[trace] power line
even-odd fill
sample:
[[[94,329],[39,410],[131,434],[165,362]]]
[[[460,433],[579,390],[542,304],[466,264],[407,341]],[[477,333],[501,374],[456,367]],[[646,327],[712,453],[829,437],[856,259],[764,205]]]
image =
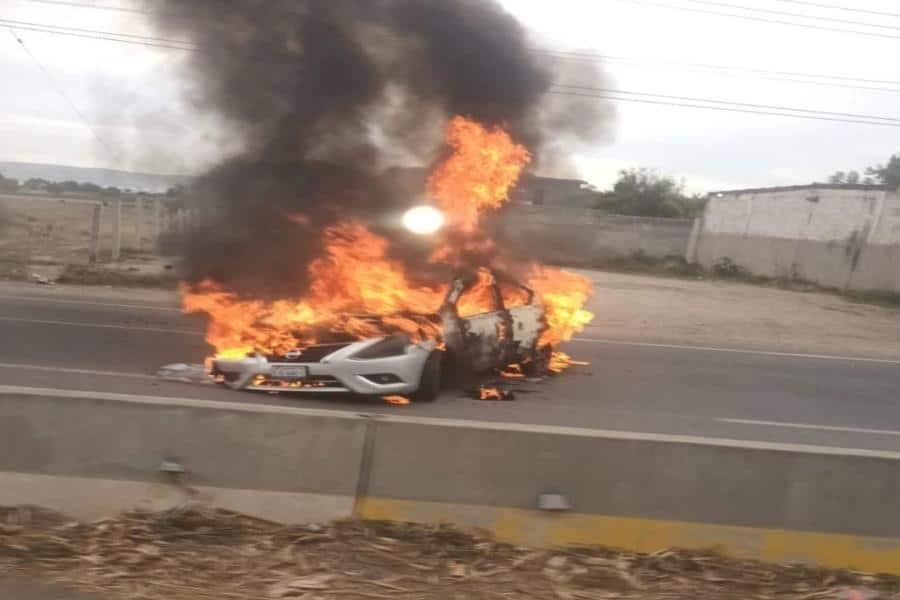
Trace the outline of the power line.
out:
[[[868,22],[855,21],[807,14],[767,9],[756,8],[711,0],[685,0],[697,4],[742,10],[767,14],[772,14],[797,18],[810,19],[849,25],[858,25],[862,26],[893,30],[900,30],[900,27],[892,25],[885,25]]]
[[[17,29],[72,36],[95,40],[102,40],[187,51],[203,49],[183,41],[132,34],[119,34],[112,32],[0,19],[0,24],[23,23]],[[681,65],[667,61],[657,61],[668,66],[683,66],[748,72],[762,74],[787,75],[849,81],[881,83],[900,85],[895,81],[776,71],[767,71],[756,69],[744,69],[714,65],[688,63]],[[696,102],[707,102],[774,110],[804,111],[815,114],[842,116],[867,119],[879,119],[886,120],[892,118],[846,113],[834,113],[776,106],[746,104],[684,97],[655,95],[658,97]],[[581,53],[557,50],[529,49],[529,51],[557,57],[574,58],[585,60],[642,60],[585,53]],[[613,93],[652,95],[625,91],[561,84],[558,87]],[[900,89],[882,88],[859,88],[899,93]],[[619,0],[623,1],[635,1],[641,4],[648,4],[639,0]],[[822,82],[799,81],[803,83],[826,83]]]
[[[621,63],[627,66],[672,69],[708,74],[744,77],[774,81],[848,89],[894,93],[900,93],[900,81],[877,80],[807,73],[772,71],[758,69],[697,63],[665,61],[651,59],[626,57],[550,50],[536,51],[554,58],[602,63]],[[867,82],[894,85],[899,87],[869,86],[850,82]]]
[[[581,91],[608,94],[616,94],[646,96],[671,100],[709,103],[747,108],[805,113],[814,115],[835,116],[861,119],[890,121],[900,123],[900,118],[819,110],[781,106],[718,100],[711,99],[643,92],[585,86],[569,85],[555,85],[555,87],[575,89]]]
[[[127,7],[90,4],[83,3],[65,0],[21,0],[33,3],[58,6],[64,6],[102,10],[142,14],[150,14],[150,11]]]
[[[193,48],[179,46],[160,44],[143,41],[112,37],[105,36],[100,33],[93,35],[63,31],[38,27],[21,27],[16,27],[16,31],[28,31],[73,37],[91,40],[109,41],[128,44],[169,49],[191,51]]]
[[[740,15],[684,6],[677,6],[642,0],[614,0],[620,2],[651,7],[662,8],[738,19],[772,24],[776,24],[830,32],[846,33],[871,37],[898,40],[900,36],[883,33],[863,31],[852,29],[846,29],[821,25],[817,25],[772,19],[747,15]]]
[[[30,22],[7,19],[0,18],[0,24],[11,26],[18,28],[27,27],[37,27],[84,34],[96,34],[106,36],[156,43],[189,46],[190,42],[183,40],[171,39],[127,33],[119,33],[51,24]]]
[[[866,14],[896,18],[900,18],[900,13],[892,13],[867,9],[854,8],[801,0],[775,0],[777,1],[813,7],[857,13]]]
[[[761,111],[720,106],[710,106],[678,102],[674,102],[636,98],[625,98],[601,94],[593,94],[558,91],[549,91],[550,94],[598,99],[614,100],[624,102],[628,102],[667,106],[682,107],[728,112],[786,117],[810,120],[872,125],[892,127],[900,127],[900,124],[881,121],[873,121],[833,118],[818,116],[767,111]]]
[[[6,26],[7,30],[13,38],[23,50],[36,64],[43,73],[54,90],[68,105],[74,113],[88,129],[96,140],[109,154],[113,160],[118,160],[118,156],[113,149],[99,133],[61,85],[57,81],[46,67],[30,49],[18,33],[12,27]]]

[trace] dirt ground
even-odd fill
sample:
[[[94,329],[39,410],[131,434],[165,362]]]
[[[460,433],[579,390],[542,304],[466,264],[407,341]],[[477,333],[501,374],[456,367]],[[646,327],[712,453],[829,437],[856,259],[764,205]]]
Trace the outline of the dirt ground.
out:
[[[793,291],[725,281],[675,279],[592,271],[578,271],[596,282],[596,293],[590,305],[597,317],[581,336],[616,340],[768,350],[774,351],[900,359],[900,309],[857,303],[830,293]]]
[[[82,198],[61,198],[38,196],[32,197],[21,195],[0,195],[0,262],[44,265],[81,264],[87,263],[91,247],[91,231],[93,204]],[[155,224],[152,212],[145,207],[139,227],[139,214],[133,203],[122,203],[122,250],[127,253],[153,249],[155,242]],[[112,211],[109,205],[102,211],[100,259],[110,258],[113,225]]]
[[[0,593],[22,582],[28,594],[15,600],[76,600],[76,596],[62,592],[59,585],[108,600],[266,599],[295,598],[306,600],[345,599],[476,599],[530,598],[552,600],[666,599],[681,600],[745,598],[807,600],[852,600],[897,599],[900,588],[897,578],[799,566],[781,566],[724,558],[715,554],[671,550],[645,555],[599,548],[577,548],[543,551],[505,545],[485,536],[463,532],[450,527],[374,522],[341,522],[323,525],[283,526],[222,511],[186,507],[164,513],[124,515],[83,525],[35,508],[0,508]],[[39,582],[55,586],[43,591],[24,582]]]

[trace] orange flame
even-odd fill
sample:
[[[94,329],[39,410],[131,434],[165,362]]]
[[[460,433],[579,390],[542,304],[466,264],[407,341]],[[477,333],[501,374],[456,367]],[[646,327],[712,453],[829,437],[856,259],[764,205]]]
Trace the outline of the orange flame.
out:
[[[588,278],[557,268],[535,266],[527,284],[535,291],[544,307],[548,326],[541,338],[540,345],[556,346],[561,342],[570,340],[575,334],[583,330],[594,318],[594,314],[583,308],[593,292],[593,285]]]
[[[272,301],[242,297],[209,280],[181,287],[184,311],[210,315],[206,339],[220,357],[241,357],[253,352],[280,353],[319,342],[327,335],[341,334],[354,339],[399,332],[405,333],[415,340],[441,338],[439,321],[434,318],[447,292],[447,286],[429,287],[412,282],[402,262],[389,257],[389,240],[377,235],[360,222],[348,220],[328,228],[322,234],[323,254],[307,266],[311,287],[301,298]],[[531,157],[525,147],[515,144],[507,133],[498,128],[490,128],[458,116],[447,126],[447,143],[453,154],[440,164],[427,183],[428,192],[438,201],[456,238],[448,237],[431,252],[431,262],[457,266],[462,251],[476,252],[489,250],[495,243],[478,229],[481,213],[502,206]],[[556,346],[581,330],[594,317],[583,308],[593,288],[587,279],[561,270],[535,266],[526,284],[533,288],[546,309],[547,329],[539,342]],[[457,307],[462,317],[487,312],[497,305],[490,269],[478,269],[476,283],[460,300]],[[501,285],[504,304],[510,308],[526,301],[520,290],[507,290]],[[304,214],[284,216],[300,224],[309,222]]]
[[[269,302],[253,299],[243,299],[206,280],[193,287],[182,286],[183,308],[190,313],[203,312],[211,316],[205,340],[223,357],[241,357],[249,352],[280,353],[315,343],[322,332],[342,333],[355,338],[369,337],[391,332],[404,332],[416,339],[437,336],[440,332],[435,322],[423,317],[433,314],[440,305],[446,290],[414,286],[408,281],[402,263],[387,257],[388,242],[358,222],[350,221],[329,228],[324,232],[325,254],[310,264],[308,271],[313,282],[307,297],[297,301],[282,300]]]
[[[440,207],[448,218],[450,226],[469,233],[476,232],[480,214],[485,210],[499,208],[508,198],[508,194],[531,159],[530,153],[522,146],[514,143],[506,132],[498,128],[489,129],[478,123],[459,116],[451,120],[446,130],[446,142],[453,151],[452,155],[438,167],[427,182],[427,192],[437,200]]]

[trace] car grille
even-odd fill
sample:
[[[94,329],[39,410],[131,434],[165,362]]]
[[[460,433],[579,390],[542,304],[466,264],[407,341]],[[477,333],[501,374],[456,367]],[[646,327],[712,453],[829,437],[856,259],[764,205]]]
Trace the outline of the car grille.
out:
[[[324,344],[301,349],[299,356],[272,355],[266,357],[269,362],[284,363],[310,363],[319,362],[324,358],[329,355],[350,345],[349,343],[338,343],[334,344]]]

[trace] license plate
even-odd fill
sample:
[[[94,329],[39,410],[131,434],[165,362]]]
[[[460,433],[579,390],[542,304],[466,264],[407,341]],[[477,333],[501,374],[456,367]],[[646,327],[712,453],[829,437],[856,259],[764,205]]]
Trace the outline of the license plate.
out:
[[[304,366],[273,366],[271,369],[271,376],[286,379],[302,379],[308,376],[308,368]]]

